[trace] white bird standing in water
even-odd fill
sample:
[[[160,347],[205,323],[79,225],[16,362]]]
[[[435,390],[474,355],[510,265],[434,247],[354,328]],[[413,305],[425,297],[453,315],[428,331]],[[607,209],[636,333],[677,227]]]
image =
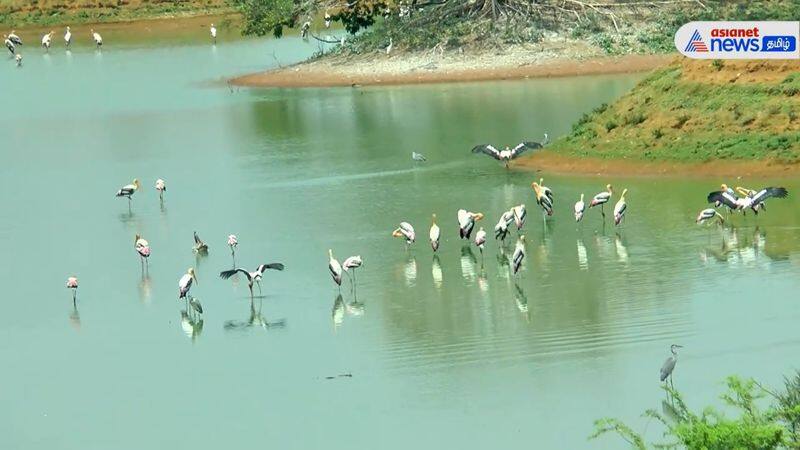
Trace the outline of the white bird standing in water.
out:
[[[250,272],[242,268],[236,268],[229,270],[223,271],[219,274],[222,279],[228,279],[238,272],[239,273],[243,273],[248,280],[248,286],[251,298],[253,298],[253,285],[257,284],[261,295],[261,288],[260,283],[262,279],[264,272],[268,269],[281,271],[285,269],[283,263],[270,263],[268,264],[262,264],[257,267],[255,271]]]
[[[42,47],[44,47],[48,52],[51,45],[52,39],[52,37],[54,34],[53,30],[46,34],[42,37],[41,43]]]
[[[624,189],[622,193],[620,198],[616,204],[614,210],[614,219],[615,225],[619,225],[625,216],[627,208],[627,204],[625,200],[625,196],[627,192],[627,189]]]
[[[513,272],[515,276],[521,267],[522,262],[525,256],[524,239],[524,235],[520,235],[517,241],[512,257]]]
[[[457,217],[459,225],[459,230],[460,238],[469,240],[475,225],[475,222],[483,219],[484,215],[481,213],[475,213],[467,211],[463,209],[459,209],[457,213]]]
[[[69,26],[66,26],[66,31],[64,35],[65,46],[68,48],[70,47],[72,39],[72,35],[71,30]]]
[[[15,30],[12,30],[10,34],[8,35],[8,39],[16,45],[21,45],[22,47],[23,43],[21,39],[15,32]]]
[[[363,263],[362,257],[359,255],[355,255],[357,256],[353,256],[346,258],[342,264],[343,271],[348,273],[352,268],[352,277],[351,281],[354,287],[355,285],[355,269],[359,268]]]
[[[401,222],[398,228],[393,231],[392,234],[393,237],[401,237],[405,238],[406,247],[415,242],[415,232],[413,227],[410,223],[406,222]]]
[[[157,179],[155,183],[155,188],[158,192],[159,194],[159,198],[163,203],[163,196],[167,189],[165,183],[166,182],[162,179]]]
[[[718,213],[715,209],[711,208],[703,209],[699,214],[696,219],[696,224],[703,224],[710,220],[714,218],[715,216],[719,218],[720,223],[724,223],[724,219],[722,215]]]
[[[93,39],[98,49],[103,45],[103,40],[100,34],[91,29],[90,32]]]
[[[512,211],[514,222],[517,228],[518,233],[524,225],[527,215],[525,204],[520,204],[520,205],[513,207],[511,211]]]
[[[494,228],[495,234],[495,239],[500,238],[503,243],[509,232],[509,226],[515,221],[513,209],[503,213],[500,218],[498,222]]]
[[[23,56],[19,53],[15,55],[15,60],[17,67],[21,67],[22,66]]]
[[[179,295],[178,299],[185,299],[187,303],[187,312],[190,304],[194,310],[202,314],[202,307],[198,300],[196,301],[188,294],[192,286],[193,282],[197,282],[197,280],[194,269],[190,267],[184,275],[180,278],[178,283],[179,289]]]
[[[605,219],[604,204],[608,202],[611,198],[613,194],[612,184],[606,184],[606,191],[601,192],[595,195],[589,205],[589,209],[596,206],[601,206],[601,214],[604,220]]]
[[[536,200],[538,205],[540,205],[543,211],[543,220],[545,219],[545,215],[548,216],[552,216],[553,212],[553,208],[552,193],[549,195],[546,193],[550,190],[544,190],[547,189],[536,182],[532,182],[531,186],[535,193]]]
[[[135,178],[131,184],[124,186],[117,191],[116,197],[126,197],[129,201],[129,207],[130,205],[131,198],[139,188],[140,186],[139,180]]]
[[[581,193],[579,201],[575,203],[574,208],[574,214],[576,222],[580,222],[582,220],[586,207],[584,200],[584,195],[585,194]]]
[[[67,278],[66,287],[72,290],[73,296],[73,302],[75,305],[78,286],[78,280],[76,277],[72,276]]]
[[[4,40],[4,44],[11,54],[14,55],[16,54],[16,48],[14,43],[9,39],[7,35],[3,35]]]
[[[479,249],[482,257],[483,259],[483,253],[487,235],[483,227],[480,227],[477,233],[476,234],[474,242]]]
[[[136,234],[135,239],[135,249],[140,256],[140,258],[143,268],[146,262],[149,264],[149,260],[148,259],[151,253],[149,242],[141,237],[140,235]]]
[[[440,234],[441,234],[439,226],[436,223],[436,214],[432,214],[432,224],[429,233],[429,237],[431,245],[433,252],[436,252],[438,250],[440,243]]]
[[[342,282],[342,274],[343,270],[341,265],[339,261],[334,258],[331,249],[329,249],[329,271],[335,283],[340,287]]]
[[[213,43],[216,44],[217,42],[217,29],[213,23],[212,23],[209,30]]]
[[[229,234],[227,241],[227,245],[230,247],[232,256],[235,256],[235,250],[238,245],[238,239],[236,235],[231,234],[230,236]]]

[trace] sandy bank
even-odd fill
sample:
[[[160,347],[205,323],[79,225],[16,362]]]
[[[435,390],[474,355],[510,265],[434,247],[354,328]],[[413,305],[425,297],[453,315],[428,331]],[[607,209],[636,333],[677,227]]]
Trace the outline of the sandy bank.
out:
[[[650,70],[668,63],[675,56],[667,55],[629,55],[618,57],[601,56],[585,51],[563,51],[559,49],[542,50],[517,47],[498,53],[449,54],[429,53],[396,55],[374,54],[356,57],[331,56],[279,69],[237,77],[230,81],[236,85],[252,87],[323,87],[365,85],[392,85],[495,80],[638,72]]]
[[[774,161],[756,160],[749,161],[735,160],[722,160],[711,162],[689,163],[666,161],[647,161],[623,159],[578,158],[547,151],[542,151],[515,161],[513,168],[524,170],[537,170],[557,174],[570,174],[596,176],[667,176],[701,178],[721,176],[728,177],[790,177],[800,175],[800,163],[788,164]]]

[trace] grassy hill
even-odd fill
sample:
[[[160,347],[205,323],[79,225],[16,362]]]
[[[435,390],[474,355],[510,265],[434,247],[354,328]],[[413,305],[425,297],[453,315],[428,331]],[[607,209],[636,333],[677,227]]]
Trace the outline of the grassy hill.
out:
[[[768,160],[787,163],[800,163],[800,61],[750,61],[744,62],[696,60],[677,60],[673,64],[652,74],[639,83],[632,91],[611,105],[602,105],[575,123],[570,134],[553,143],[552,150],[570,156],[651,161],[706,162],[720,159],[735,160]]]
[[[46,25],[109,22],[156,18],[162,18],[224,13],[232,10],[225,0],[0,0],[0,24],[7,27],[22,27],[28,25]]]

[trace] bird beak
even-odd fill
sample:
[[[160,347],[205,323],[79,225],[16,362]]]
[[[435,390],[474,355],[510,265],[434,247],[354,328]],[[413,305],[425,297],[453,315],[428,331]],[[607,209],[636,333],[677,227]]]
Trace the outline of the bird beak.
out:
[[[476,221],[481,220],[484,218],[484,214],[482,213],[476,213],[474,216],[474,217]]]

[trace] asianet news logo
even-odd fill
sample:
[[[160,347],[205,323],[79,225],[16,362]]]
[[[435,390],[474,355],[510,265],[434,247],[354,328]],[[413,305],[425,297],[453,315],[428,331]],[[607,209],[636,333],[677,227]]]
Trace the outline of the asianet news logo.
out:
[[[684,25],[676,32],[675,39],[676,48],[684,55],[692,58],[707,59],[796,59],[800,58],[798,50],[798,40],[800,40],[800,22],[789,22],[764,21],[760,22],[691,22]]]

